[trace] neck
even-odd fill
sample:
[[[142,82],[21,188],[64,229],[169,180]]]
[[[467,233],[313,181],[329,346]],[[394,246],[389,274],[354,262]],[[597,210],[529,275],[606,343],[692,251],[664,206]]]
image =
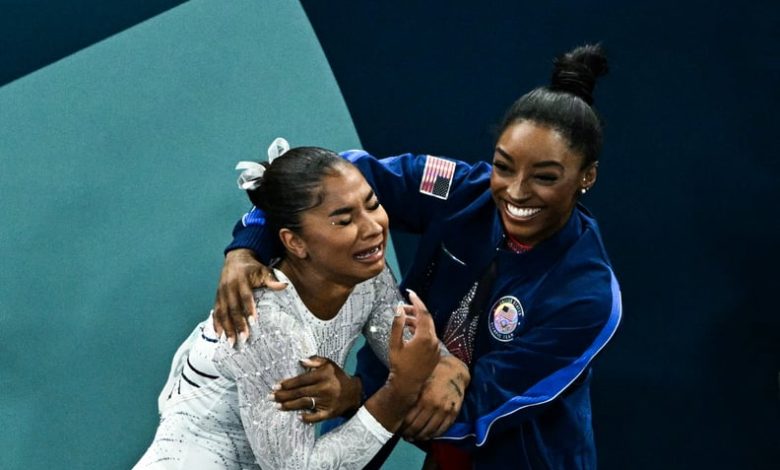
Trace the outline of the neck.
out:
[[[304,304],[318,319],[329,320],[336,316],[354,288],[354,284],[347,284],[339,283],[327,278],[324,274],[312,268],[306,260],[301,260],[285,258],[278,267],[290,280]]]
[[[527,244],[519,241],[512,236],[509,232],[505,230],[507,246],[509,249],[515,253],[524,253],[532,249],[532,245]]]

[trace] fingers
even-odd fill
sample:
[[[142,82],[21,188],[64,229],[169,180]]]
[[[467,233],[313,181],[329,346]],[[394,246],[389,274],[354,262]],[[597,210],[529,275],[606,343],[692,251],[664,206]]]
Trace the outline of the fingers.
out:
[[[427,408],[419,404],[406,415],[402,429],[402,434],[405,439],[414,440],[428,440],[441,434],[448,429],[453,422],[456,416],[454,403],[452,403],[450,409],[446,410],[438,406],[431,408]]]
[[[227,253],[220,280],[214,316],[215,329],[218,334],[224,333],[231,345],[237,337],[241,341],[245,341],[248,335],[249,327],[248,320],[252,323],[258,319],[253,291],[255,287],[265,286],[276,290],[286,287],[286,283],[281,283],[274,279],[272,271],[257,261],[249,250],[239,249]]]
[[[260,265],[258,270],[252,273],[252,287],[255,288],[265,287],[275,291],[282,290],[289,285],[285,282],[281,282],[276,279],[272,270],[263,265]]]
[[[257,315],[255,301],[251,286],[247,283],[241,283],[238,287],[238,293],[239,303],[232,315],[240,315],[242,322],[245,318],[254,323],[257,321]],[[244,323],[244,327],[246,328],[246,323]],[[243,327],[240,331],[244,331]]]
[[[403,346],[403,329],[406,319],[403,306],[398,306],[394,317],[388,342],[390,350],[400,350]]]
[[[440,436],[446,432],[450,428],[454,422],[458,414],[450,414],[443,420],[437,429],[433,431],[429,438],[430,439]]]
[[[282,381],[278,384],[278,388],[273,392],[274,399],[278,402],[290,402],[304,397],[315,396],[329,397],[332,399],[339,399],[333,396],[334,392],[338,388],[333,384],[338,382],[336,375],[341,369],[334,370],[336,366],[332,367],[323,367],[331,363],[329,360],[321,357],[314,356],[307,359],[301,360],[300,363],[306,367],[311,367],[310,371]]]
[[[400,431],[404,438],[409,438],[416,434],[416,428],[413,427],[415,422],[423,411],[423,409],[418,403],[408,412],[405,417]]]
[[[316,423],[334,417],[330,410],[322,409],[312,413],[301,413],[301,421],[308,424]]]
[[[225,320],[224,308],[218,298],[212,311],[212,321],[215,332],[218,338],[222,335],[223,331],[222,324]]]
[[[314,369],[318,368],[328,363],[328,359],[322,357],[316,356],[312,356],[312,357],[301,360],[300,363],[303,367],[307,368]]]
[[[228,292],[229,290],[225,284],[221,283],[217,291],[216,300],[212,317],[215,331],[218,337],[220,336],[228,330],[233,331],[233,326],[228,314]]]
[[[421,330],[427,335],[431,334],[435,329],[432,317],[428,311],[426,306],[414,291],[407,289],[408,296],[414,310],[414,314],[417,321],[416,329]]]
[[[418,403],[406,416],[404,419],[404,424],[402,434],[405,439],[422,440],[422,430],[425,429],[429,422],[436,417],[437,409],[430,409],[424,404]],[[436,419],[436,425],[439,424],[440,419]]]
[[[244,312],[239,293],[241,291],[235,291],[231,289],[227,289],[226,297],[228,306],[227,317],[230,320],[225,322],[222,325],[229,342],[236,339],[237,335],[247,329],[246,321],[244,317]]]
[[[295,391],[295,390],[314,385],[322,381],[324,377],[320,374],[314,373],[305,373],[283,381],[279,383],[280,389],[276,391],[276,394],[282,394],[282,396],[295,397],[289,393]]]
[[[417,433],[413,438],[416,440],[428,440],[434,437],[435,430],[438,430],[447,416],[447,412],[439,412],[431,414],[427,421],[419,429]]]
[[[407,316],[405,320],[405,326],[413,336],[416,331],[417,324],[419,320],[415,317],[411,316]]]
[[[312,409],[312,402],[311,397],[314,392],[309,392],[312,394],[304,395],[296,399],[285,401],[281,401],[277,400],[277,404],[276,405],[277,409],[284,411],[306,411]],[[321,404],[317,403],[317,399],[315,399],[315,405],[319,408]]]
[[[407,293],[412,306],[415,310],[415,314],[424,313],[428,313],[427,308],[425,305],[416,293],[410,289],[407,289]]]
[[[289,285],[285,282],[277,281],[271,274],[265,281],[265,286],[272,290],[277,291],[285,289]]]

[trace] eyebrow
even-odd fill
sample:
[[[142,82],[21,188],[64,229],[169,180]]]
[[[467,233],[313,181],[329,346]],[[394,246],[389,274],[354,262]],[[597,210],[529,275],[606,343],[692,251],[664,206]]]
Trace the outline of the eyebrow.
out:
[[[541,168],[555,166],[553,167],[558,167],[562,169],[566,169],[565,168],[561,163],[554,161],[542,161],[544,162],[539,162],[534,164],[533,167],[536,168]]]
[[[556,161],[550,160],[540,162],[534,163],[532,166],[535,168],[543,168],[552,166],[561,168],[562,169],[566,168],[560,163]],[[512,162],[514,161],[514,157],[500,147],[495,147],[496,152],[508,160]]]
[[[342,207],[335,210],[330,213],[327,217],[331,217],[350,213],[354,208],[347,206],[346,207]],[[364,200],[367,204],[374,196],[374,191],[370,190],[368,194]]]

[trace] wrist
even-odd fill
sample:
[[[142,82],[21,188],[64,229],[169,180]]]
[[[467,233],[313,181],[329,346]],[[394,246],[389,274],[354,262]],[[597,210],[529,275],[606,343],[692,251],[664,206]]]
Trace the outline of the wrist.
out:
[[[366,400],[366,398],[363,393],[362,380],[358,377],[350,377],[348,384],[347,401],[348,405],[347,412],[352,413],[358,410]]]
[[[229,261],[241,259],[248,259],[255,260],[254,252],[250,249],[246,248],[237,248],[231,250],[226,253],[225,257],[226,261]]]
[[[468,386],[470,382],[470,372],[468,366],[454,356],[445,356],[441,358],[437,367],[440,371],[447,371],[447,374],[451,379],[456,380],[464,387]]]
[[[402,408],[411,408],[416,402],[423,387],[423,383],[417,383],[410,381],[399,380],[397,376],[394,376],[391,372],[383,388],[386,388],[395,403]]]

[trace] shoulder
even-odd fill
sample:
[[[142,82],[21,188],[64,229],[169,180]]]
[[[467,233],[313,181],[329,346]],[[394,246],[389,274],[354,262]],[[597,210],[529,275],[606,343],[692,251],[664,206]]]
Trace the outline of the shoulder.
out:
[[[577,237],[569,244],[553,267],[550,274],[550,281],[565,287],[572,292],[608,294],[612,289],[612,284],[617,281],[604,245],[598,225],[590,213],[583,206],[578,206],[572,215],[579,227]]]
[[[377,157],[364,150],[355,149],[341,152],[340,156],[356,165],[362,162],[374,162],[391,169],[404,170],[415,170],[421,172],[428,170],[442,174],[470,175],[474,178],[483,175],[489,176],[493,166],[483,160],[476,163],[471,163],[450,157],[437,155],[408,153],[383,157]]]
[[[382,272],[376,276],[357,285],[350,296],[349,301],[353,303],[357,301],[361,302],[365,305],[369,305],[373,306],[389,304],[393,302],[397,296],[398,288],[396,279],[392,271],[386,263]]]
[[[257,312],[257,323],[251,329],[248,342],[258,341],[258,346],[267,346],[279,341],[301,341],[305,344],[310,343],[310,333],[308,325],[304,319],[308,313],[292,283],[279,270],[275,270],[275,274],[278,280],[289,283],[285,289],[276,291],[269,289],[257,289],[253,291]]]

